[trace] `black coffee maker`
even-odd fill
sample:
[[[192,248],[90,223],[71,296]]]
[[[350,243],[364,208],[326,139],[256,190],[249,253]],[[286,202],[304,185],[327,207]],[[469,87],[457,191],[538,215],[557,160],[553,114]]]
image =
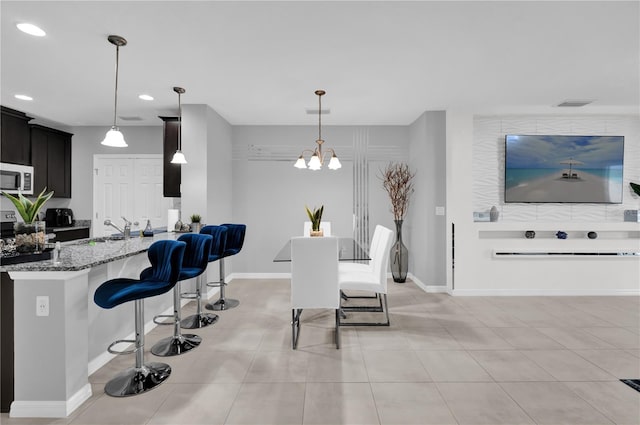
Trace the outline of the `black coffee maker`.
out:
[[[45,217],[46,224],[47,228],[72,227],[75,223],[72,210],[68,208],[51,208],[46,210]]]

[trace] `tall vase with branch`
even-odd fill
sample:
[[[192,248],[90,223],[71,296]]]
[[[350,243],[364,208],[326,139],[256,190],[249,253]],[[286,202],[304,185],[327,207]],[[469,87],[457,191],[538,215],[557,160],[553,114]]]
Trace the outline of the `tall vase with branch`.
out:
[[[402,283],[406,281],[408,270],[408,248],[403,244],[402,233],[402,226],[408,210],[410,198],[414,191],[413,180],[415,173],[411,171],[408,165],[403,163],[395,163],[391,162],[387,166],[381,173],[380,177],[383,182],[383,186],[390,198],[393,215],[396,228],[396,241],[392,246],[390,255],[391,261],[391,271],[395,282]]]

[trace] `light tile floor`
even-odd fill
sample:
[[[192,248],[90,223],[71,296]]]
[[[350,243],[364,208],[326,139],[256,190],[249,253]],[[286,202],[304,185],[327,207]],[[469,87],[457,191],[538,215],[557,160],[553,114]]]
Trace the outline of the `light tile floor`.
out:
[[[196,331],[204,340],[199,348],[182,356],[162,359],[172,366],[172,375],[166,383],[144,395],[121,399],[104,395],[103,384],[119,371],[133,364],[132,356],[119,356],[90,377],[94,395],[67,419],[14,419],[2,414],[0,422],[7,425],[156,424],[178,425],[197,424],[492,424],[640,424],[640,394],[617,380],[621,378],[640,378],[640,299],[636,297],[452,297],[445,294],[427,294],[411,283],[389,284],[390,328],[342,328],[342,349],[333,346],[333,312],[318,310],[305,310],[298,351],[290,348],[289,280],[234,280],[227,293],[241,302],[239,307],[222,313],[217,325]],[[170,327],[157,327],[146,337],[147,350],[159,339],[171,333]],[[194,312],[192,303],[183,309],[185,316]],[[147,359],[158,359],[147,352]]]

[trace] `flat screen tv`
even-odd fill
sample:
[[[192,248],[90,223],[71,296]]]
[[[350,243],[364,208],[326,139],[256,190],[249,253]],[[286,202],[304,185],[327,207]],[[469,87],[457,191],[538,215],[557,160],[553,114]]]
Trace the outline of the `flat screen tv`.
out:
[[[624,136],[578,136],[556,135],[505,135],[505,203],[622,203],[623,187],[623,166]]]

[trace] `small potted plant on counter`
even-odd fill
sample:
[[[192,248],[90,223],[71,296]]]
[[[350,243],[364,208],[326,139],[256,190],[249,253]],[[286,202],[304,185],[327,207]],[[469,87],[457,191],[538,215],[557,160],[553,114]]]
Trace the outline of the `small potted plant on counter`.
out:
[[[202,227],[201,218],[202,217],[198,214],[193,214],[190,216],[191,224],[191,231],[194,233],[199,233]]]
[[[29,200],[20,193],[16,197],[3,191],[2,194],[10,200],[14,205],[18,213],[25,222],[14,222],[15,243],[17,253],[39,253],[43,251],[45,242],[45,221],[37,221],[39,212],[46,202],[53,196],[54,192],[45,193],[46,187],[38,196],[35,201]]]
[[[313,237],[323,236],[323,231],[320,227],[324,206],[323,204],[320,208],[315,208],[312,212],[306,205],[305,208],[308,216],[311,222],[312,227],[310,232],[310,236]]]

